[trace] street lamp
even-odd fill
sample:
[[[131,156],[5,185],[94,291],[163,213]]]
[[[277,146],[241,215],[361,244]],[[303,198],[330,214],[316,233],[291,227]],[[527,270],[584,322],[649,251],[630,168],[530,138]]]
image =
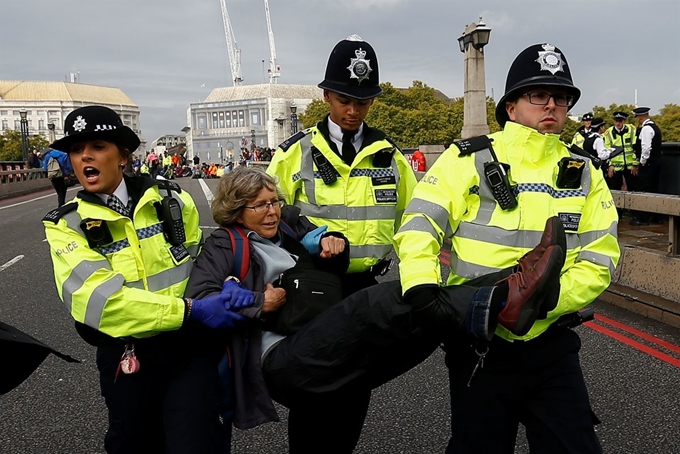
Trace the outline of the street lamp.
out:
[[[26,162],[28,161],[29,146],[28,141],[28,128],[27,111],[24,109],[20,109],[20,127],[21,135],[22,155],[23,161]]]
[[[490,133],[487,120],[484,57],[483,49],[488,44],[491,30],[479,17],[479,22],[468,25],[463,33],[458,39],[460,51],[465,54],[464,122],[460,137],[464,139]]]
[[[291,134],[293,134],[297,133],[298,129],[298,124],[297,109],[297,105],[296,107],[294,104],[290,106],[291,114]]]
[[[255,132],[257,132],[253,129],[251,129],[251,151],[254,151],[255,147]]]

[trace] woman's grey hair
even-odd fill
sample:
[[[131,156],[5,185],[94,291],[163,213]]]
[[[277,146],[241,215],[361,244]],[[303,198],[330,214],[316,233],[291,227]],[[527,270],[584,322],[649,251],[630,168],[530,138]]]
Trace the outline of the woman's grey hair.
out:
[[[256,168],[249,168],[240,166],[220,178],[216,194],[211,206],[212,215],[215,222],[222,227],[233,225],[241,214],[244,206],[251,200],[257,197],[262,189],[265,188],[276,192],[279,198],[283,198],[283,194],[276,184],[275,178]]]

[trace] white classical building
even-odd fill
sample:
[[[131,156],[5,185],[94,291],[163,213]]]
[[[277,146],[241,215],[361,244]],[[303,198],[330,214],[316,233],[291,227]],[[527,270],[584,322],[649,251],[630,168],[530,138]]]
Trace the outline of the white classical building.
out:
[[[203,102],[192,103],[187,110],[187,126],[183,129],[186,133],[187,155],[190,159],[197,155],[202,162],[226,162],[231,158],[237,158],[241,147],[249,148],[254,140],[255,146],[274,148],[291,135],[294,129],[303,128],[296,115],[304,112],[308,104],[314,99],[322,99],[323,91],[314,85],[275,84],[257,84],[231,87],[215,88]]]
[[[50,142],[63,137],[64,120],[68,114],[77,108],[90,105],[104,105],[117,112],[125,125],[129,127],[141,138],[140,113],[139,107],[119,88],[77,83],[50,81],[16,81],[0,80],[0,134],[12,129],[20,130],[21,110],[26,112],[29,136],[42,135]],[[143,152],[146,146],[143,140],[137,152]],[[55,125],[51,135],[50,125]]]

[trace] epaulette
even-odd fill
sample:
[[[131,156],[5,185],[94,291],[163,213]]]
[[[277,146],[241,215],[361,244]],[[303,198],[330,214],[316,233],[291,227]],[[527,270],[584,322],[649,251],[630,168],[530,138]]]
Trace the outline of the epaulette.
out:
[[[294,144],[303,138],[309,132],[309,128],[304,130],[299,131],[295,134],[287,139],[278,146],[277,148],[281,149],[281,151],[285,152]]]
[[[479,151],[487,149],[492,149],[492,139],[484,135],[466,139],[452,142],[460,151],[459,156],[466,156]]]
[[[169,189],[178,193],[182,192],[181,186],[178,184],[169,180],[153,180],[155,181],[157,185],[164,187],[168,187]]]
[[[68,203],[60,207],[49,212],[43,217],[42,221],[48,221],[52,222],[57,225],[58,220],[66,214],[77,209],[79,203],[71,202],[73,203]]]
[[[397,150],[403,153],[400,147],[388,136],[386,136],[385,139]]]

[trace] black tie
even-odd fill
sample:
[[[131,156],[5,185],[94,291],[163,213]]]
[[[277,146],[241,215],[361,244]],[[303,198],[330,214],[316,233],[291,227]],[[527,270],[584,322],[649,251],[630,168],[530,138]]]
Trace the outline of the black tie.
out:
[[[107,200],[107,206],[118,213],[128,218],[130,213],[128,207],[122,203],[120,199],[114,195],[110,195]]]
[[[352,143],[355,133],[351,131],[347,131],[343,133],[342,144],[342,159],[347,165],[351,166],[356,156],[356,149]]]

